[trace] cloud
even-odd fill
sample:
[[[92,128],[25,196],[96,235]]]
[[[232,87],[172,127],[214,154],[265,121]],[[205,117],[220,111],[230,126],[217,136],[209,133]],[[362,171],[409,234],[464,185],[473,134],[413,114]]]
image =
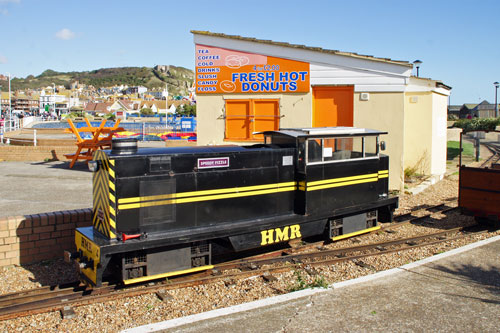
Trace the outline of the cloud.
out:
[[[66,28],[63,28],[63,29],[59,31],[55,34],[56,38],[63,40],[69,40],[74,38],[75,37],[75,33],[70,30]]]
[[[8,60],[5,56],[1,55],[0,56],[0,64],[4,64],[8,63]]]
[[[11,3],[16,4],[18,4],[22,1],[20,0],[0,0],[0,15],[7,16],[9,13],[8,9],[5,7],[8,7]]]

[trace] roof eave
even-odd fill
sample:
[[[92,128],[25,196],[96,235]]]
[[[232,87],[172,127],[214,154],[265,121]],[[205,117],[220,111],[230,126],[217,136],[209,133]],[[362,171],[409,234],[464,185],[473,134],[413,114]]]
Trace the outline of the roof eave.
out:
[[[245,41],[291,48],[300,49],[311,51],[324,53],[361,59],[392,64],[413,68],[413,64],[406,61],[397,60],[393,60],[388,58],[380,58],[372,56],[366,55],[361,55],[356,53],[325,49],[318,47],[311,47],[303,45],[297,44],[292,44],[284,42],[278,42],[270,40],[264,40],[248,37],[244,37],[236,35],[228,35],[220,33],[214,33],[207,31],[203,31],[191,30],[191,33],[201,35]]]

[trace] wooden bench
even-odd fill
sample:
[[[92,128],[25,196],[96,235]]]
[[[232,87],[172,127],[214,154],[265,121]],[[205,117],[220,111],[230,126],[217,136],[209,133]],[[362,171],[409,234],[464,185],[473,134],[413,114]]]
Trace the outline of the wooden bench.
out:
[[[125,130],[119,126],[120,120],[117,121],[113,127],[105,127],[106,120],[102,121],[99,127],[93,127],[87,118],[85,120],[87,127],[76,128],[72,120],[68,118],[68,122],[71,128],[65,130],[65,132],[74,134],[77,140],[76,144],[78,148],[74,154],[64,154],[66,158],[71,160],[69,167],[72,168],[77,160],[84,160],[87,162],[93,158],[94,151],[101,149],[107,149],[111,148],[111,143],[113,135],[116,133]],[[93,133],[91,139],[83,139],[80,134],[85,132]]]

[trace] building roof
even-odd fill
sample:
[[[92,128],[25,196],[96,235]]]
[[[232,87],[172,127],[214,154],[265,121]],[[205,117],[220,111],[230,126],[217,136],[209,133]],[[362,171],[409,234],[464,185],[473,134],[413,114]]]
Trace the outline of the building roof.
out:
[[[337,55],[370,60],[374,61],[383,62],[411,67],[412,69],[413,64],[407,61],[397,60],[393,60],[389,58],[384,58],[376,57],[369,55],[363,55],[351,52],[346,52],[337,50],[333,50],[325,49],[318,47],[313,47],[297,44],[292,44],[284,42],[278,42],[270,40],[264,40],[248,37],[244,37],[236,35],[228,35],[220,33],[215,33],[207,31],[203,31],[191,30],[191,33],[201,35],[216,37],[239,40],[258,43],[265,44],[287,47],[298,49],[302,49],[317,52]]]
[[[89,102],[85,107],[84,111],[88,112],[92,112],[109,113],[110,111],[109,109],[113,103],[92,102]]]
[[[479,104],[469,104],[465,103],[467,104],[463,104],[463,106],[470,110],[471,110],[477,106]]]
[[[142,101],[141,104],[140,108],[151,108],[153,104],[154,105],[159,109],[165,109],[166,107],[166,101],[162,100],[159,101]]]

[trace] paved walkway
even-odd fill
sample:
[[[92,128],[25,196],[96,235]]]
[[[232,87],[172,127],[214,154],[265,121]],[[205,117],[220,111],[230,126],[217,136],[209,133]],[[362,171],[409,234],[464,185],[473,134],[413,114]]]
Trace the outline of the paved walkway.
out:
[[[497,332],[500,325],[500,236],[435,256],[423,261],[358,279],[336,284],[330,290],[305,290],[243,305],[127,330],[126,332],[265,332],[423,332],[431,331],[450,332]]]
[[[0,161],[0,217],[15,216],[43,213],[65,210],[92,208],[92,174],[84,162],[77,162],[71,170],[68,161],[42,162],[22,162]],[[165,142],[139,142],[139,147],[165,147]]]
[[[85,163],[77,163],[73,169],[68,169],[68,162],[10,162],[2,161],[0,165],[0,217],[36,214],[56,211],[88,208],[92,207],[92,174],[88,169]]]

